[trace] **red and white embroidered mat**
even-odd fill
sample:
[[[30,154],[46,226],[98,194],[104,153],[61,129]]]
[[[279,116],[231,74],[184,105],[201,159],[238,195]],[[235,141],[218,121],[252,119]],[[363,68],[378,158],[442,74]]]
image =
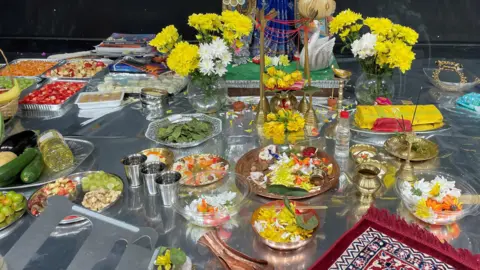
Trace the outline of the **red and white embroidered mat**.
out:
[[[409,224],[397,216],[391,214],[385,210],[380,210],[372,207],[362,219],[351,229],[342,236],[309,270],[317,270],[325,269],[338,270],[437,270],[460,269],[480,269],[480,256],[471,254],[468,250],[454,248],[447,243],[442,243],[432,234],[416,225]]]

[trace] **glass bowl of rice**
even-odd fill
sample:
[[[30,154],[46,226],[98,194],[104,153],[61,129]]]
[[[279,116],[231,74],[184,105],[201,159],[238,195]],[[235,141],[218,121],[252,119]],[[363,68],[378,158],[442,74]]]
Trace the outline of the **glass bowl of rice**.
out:
[[[205,227],[217,227],[223,225],[239,212],[250,192],[249,186],[247,180],[241,175],[231,172],[221,172],[211,171],[211,173],[220,173],[224,176],[220,180],[210,185],[199,187],[194,187],[178,185],[176,193],[176,199],[174,205],[174,209],[186,219],[190,222],[198,226]],[[192,179],[182,179],[182,182],[187,181]],[[186,178],[197,177],[195,175]]]

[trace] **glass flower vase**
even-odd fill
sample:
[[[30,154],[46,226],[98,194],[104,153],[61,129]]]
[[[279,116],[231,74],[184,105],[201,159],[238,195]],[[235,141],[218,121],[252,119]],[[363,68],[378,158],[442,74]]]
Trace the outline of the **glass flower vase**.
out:
[[[372,74],[364,72],[357,80],[355,86],[355,92],[356,98],[359,104],[366,105],[373,105],[375,101],[379,97],[385,97],[392,100],[394,93],[394,85],[391,73],[376,74]]]
[[[188,93],[188,98],[189,102],[193,108],[198,112],[203,113],[214,113],[222,109],[225,104],[227,100],[228,92],[228,88],[226,82],[223,78],[216,79],[210,83],[206,83],[203,81],[193,78],[189,82],[187,89]]]

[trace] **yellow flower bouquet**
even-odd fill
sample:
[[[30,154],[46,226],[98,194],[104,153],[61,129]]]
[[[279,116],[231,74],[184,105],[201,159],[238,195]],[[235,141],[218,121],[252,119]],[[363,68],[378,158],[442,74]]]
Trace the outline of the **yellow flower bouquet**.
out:
[[[301,72],[297,70],[291,73],[288,73],[282,70],[276,69],[273,65],[267,69],[267,71],[264,75],[264,84],[267,90],[301,90],[303,86],[303,76]]]
[[[383,18],[369,17],[365,18],[360,14],[347,9],[334,17],[330,24],[330,32],[338,35],[345,44],[345,48],[351,49],[353,54],[358,60],[364,72],[356,84],[356,91],[357,99],[360,103],[365,104],[373,103],[379,97],[384,97],[391,98],[393,93],[393,82],[391,82],[391,77],[393,70],[397,68],[403,73],[409,70],[415,57],[412,47],[416,44],[419,36],[417,32],[408,27],[396,24],[387,18]]]
[[[189,43],[182,40],[175,26],[171,25],[164,28],[149,44],[157,48],[158,51],[167,55],[166,63],[169,68],[176,73],[183,76],[190,76],[191,80],[188,89],[189,100],[192,106],[198,111],[211,113],[216,111],[222,107],[226,101],[227,93],[227,87],[225,82],[222,77],[227,73],[227,67],[233,60],[233,51],[242,46],[241,38],[248,36],[253,29],[253,23],[250,18],[236,11],[225,10],[220,15],[212,13],[202,14],[193,14],[188,17],[188,25],[196,29],[198,33],[196,35],[199,45]]]
[[[305,120],[302,114],[296,111],[286,110],[282,109],[275,113],[269,113],[267,116],[267,121],[265,122],[263,127],[265,136],[268,139],[272,139],[275,144],[283,144],[285,141],[285,135],[287,135],[287,140],[290,142],[295,142],[298,137],[303,137],[304,133]]]

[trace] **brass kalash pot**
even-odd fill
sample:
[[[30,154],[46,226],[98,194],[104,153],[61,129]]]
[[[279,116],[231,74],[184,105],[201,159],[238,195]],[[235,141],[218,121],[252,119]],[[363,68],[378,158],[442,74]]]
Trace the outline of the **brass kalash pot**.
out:
[[[373,201],[373,194],[379,190],[381,186],[381,181],[379,175],[381,173],[381,169],[377,166],[370,164],[358,164],[355,169],[356,174],[351,181],[355,186],[360,193],[360,202],[364,203],[368,203]]]
[[[270,103],[270,107],[271,111],[275,113],[282,109],[289,110],[295,110],[297,106],[297,100],[295,96],[291,92],[287,91],[279,91],[275,93],[275,95],[271,98]]]

